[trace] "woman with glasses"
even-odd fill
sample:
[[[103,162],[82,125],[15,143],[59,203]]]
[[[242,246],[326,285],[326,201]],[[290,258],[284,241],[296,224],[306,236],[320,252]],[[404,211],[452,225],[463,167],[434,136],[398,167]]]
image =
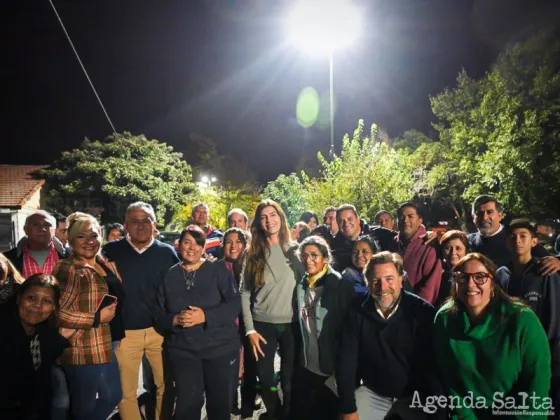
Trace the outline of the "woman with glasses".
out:
[[[491,260],[479,253],[471,253],[459,260],[453,269],[453,281],[450,297],[436,315],[434,336],[436,357],[448,396],[458,398],[451,409],[453,418],[492,418],[494,410],[508,411],[507,397],[514,397],[516,402],[511,404],[529,411],[539,411],[543,414],[537,417],[545,418],[546,405],[551,375],[551,358],[547,337],[536,315],[521,302],[507,295],[495,282],[497,268]],[[523,398],[524,393],[533,398]]]
[[[203,258],[206,236],[200,227],[191,225],[182,231],[179,241],[179,252],[183,261],[170,268],[159,290],[154,318],[155,327],[164,337],[164,358],[167,362],[167,374],[171,376],[168,384],[174,382],[176,398],[175,420],[190,420],[200,418],[205,396],[208,416],[209,420],[229,420],[233,399],[235,373],[238,367],[240,340],[235,322],[241,311],[240,298],[236,281],[224,264],[212,263]],[[168,387],[166,392],[173,392]]]
[[[299,323],[301,332],[301,345],[299,371],[295,376],[295,393],[296,403],[295,418],[305,420],[321,420],[336,419],[339,411],[337,397],[329,387],[327,382],[334,373],[335,368],[334,364],[344,319],[355,294],[352,284],[342,280],[342,276],[331,268],[332,256],[326,241],[320,236],[310,236],[300,244],[299,255],[306,272],[296,288]]]

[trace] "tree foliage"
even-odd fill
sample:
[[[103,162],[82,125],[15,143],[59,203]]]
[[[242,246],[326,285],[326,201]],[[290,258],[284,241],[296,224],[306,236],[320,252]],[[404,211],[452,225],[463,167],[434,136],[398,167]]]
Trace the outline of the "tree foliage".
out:
[[[364,124],[361,119],[351,138],[348,134],[343,139],[343,144],[340,156],[324,157],[320,152],[317,157],[321,165],[321,176],[310,179],[304,172],[287,176],[281,175],[274,181],[268,184],[263,193],[264,198],[273,198],[281,204],[292,222],[297,221],[303,211],[310,209],[321,214],[326,207],[350,203],[356,206],[361,216],[370,220],[379,209],[395,210],[399,204],[414,197],[413,185],[414,179],[407,166],[408,152],[395,150],[386,143],[376,140],[377,127],[373,125],[368,135],[364,135]]]
[[[252,184],[246,184],[242,186],[234,186],[227,184],[225,185],[216,185],[209,187],[201,185],[199,190],[190,196],[188,203],[179,210],[174,216],[172,224],[173,229],[179,231],[192,222],[192,210],[193,206],[199,203],[204,203],[208,205],[210,209],[211,224],[215,227],[224,230],[228,228],[227,213],[234,208],[242,208],[251,218],[260,200],[260,193],[256,187]]]
[[[126,132],[110,136],[104,141],[91,141],[86,138],[79,148],[66,152],[41,174],[46,180],[47,190],[46,198],[49,207],[67,214],[76,211],[86,211],[100,215],[103,222],[123,221],[126,208],[130,203],[140,200],[153,204],[160,225],[165,225],[180,206],[188,201],[188,197],[194,190],[191,168],[173,148],[156,140],[149,140],[143,135],[136,135]]]
[[[493,193],[505,203],[507,209],[515,215],[528,214],[538,216],[560,212],[560,84],[560,44],[552,31],[542,31],[524,42],[511,45],[499,57],[492,69],[481,80],[472,80],[464,71],[459,75],[456,88],[431,98],[432,108],[439,121],[434,127],[439,131],[443,154],[440,161],[432,168],[434,181],[443,186],[444,179],[453,180],[455,192],[470,203],[480,193]]]

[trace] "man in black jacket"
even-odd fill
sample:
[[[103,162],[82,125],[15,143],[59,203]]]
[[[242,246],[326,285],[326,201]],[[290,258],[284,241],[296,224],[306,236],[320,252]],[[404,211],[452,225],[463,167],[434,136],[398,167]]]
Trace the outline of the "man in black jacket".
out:
[[[335,262],[333,267],[340,272],[352,264],[352,253],[354,244],[359,236],[366,235],[371,236],[378,250],[388,250],[390,245],[395,240],[396,233],[387,229],[378,226],[371,228],[366,224],[361,222],[356,209],[352,204],[344,204],[337,209],[336,213],[336,217],[339,230],[332,241],[331,246],[333,257]]]
[[[367,266],[365,274],[371,294],[351,307],[343,330],[336,372],[340,409],[344,420],[376,418],[390,418],[393,414],[402,418],[423,418],[424,414],[420,408],[411,408],[413,398],[442,394],[434,363],[434,355],[432,349],[432,328],[435,311],[432,305],[417,296],[403,290],[403,266],[401,258],[396,254],[381,252],[373,256]],[[362,385],[355,389],[361,380]]]
[[[504,226],[501,222],[503,217],[501,202],[494,197],[489,195],[480,195],[475,200],[472,206],[473,220],[479,232],[469,234],[468,239],[471,252],[478,252],[483,254],[490,258],[498,267],[505,266],[511,263],[512,255],[506,244],[506,233]],[[548,275],[557,273],[560,269],[560,260],[550,255],[542,245],[536,245],[532,251],[532,255],[539,258],[539,273],[543,275]]]

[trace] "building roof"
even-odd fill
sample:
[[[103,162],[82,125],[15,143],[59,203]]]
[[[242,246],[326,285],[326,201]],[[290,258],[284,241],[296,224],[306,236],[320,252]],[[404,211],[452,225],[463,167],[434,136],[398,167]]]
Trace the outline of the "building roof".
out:
[[[34,172],[49,166],[23,165],[0,165],[0,208],[21,208],[30,200],[34,193],[38,191],[46,182],[42,179],[38,179]]]

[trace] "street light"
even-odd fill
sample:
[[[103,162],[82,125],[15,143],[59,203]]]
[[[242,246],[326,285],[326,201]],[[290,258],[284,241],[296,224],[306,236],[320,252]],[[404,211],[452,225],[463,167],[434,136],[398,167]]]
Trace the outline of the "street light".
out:
[[[287,20],[289,39],[293,44],[310,54],[328,55],[329,59],[330,118],[331,156],[334,152],[334,51],[352,45],[357,39],[361,31],[361,15],[357,7],[349,0],[326,0],[322,2],[314,0],[299,0],[295,6],[288,15]]]
[[[217,182],[217,178],[215,176],[211,176],[203,175],[201,178],[201,183],[205,184],[207,187],[211,187],[211,184]]]

